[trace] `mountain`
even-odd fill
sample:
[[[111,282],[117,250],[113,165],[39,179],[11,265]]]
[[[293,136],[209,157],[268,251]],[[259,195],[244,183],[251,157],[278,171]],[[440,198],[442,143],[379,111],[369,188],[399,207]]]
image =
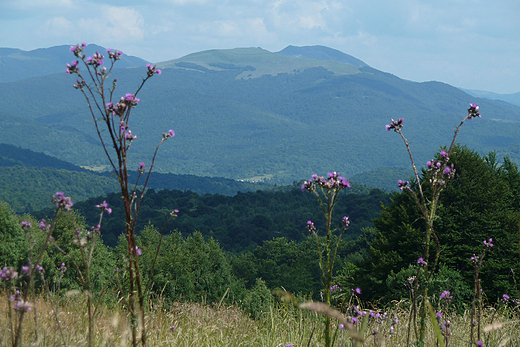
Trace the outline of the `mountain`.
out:
[[[485,98],[491,100],[499,100],[504,101],[508,103],[520,106],[520,92],[508,94],[500,94],[491,92],[476,90],[463,90],[467,93],[474,96],[481,98]]]
[[[276,53],[283,55],[293,57],[299,57],[320,60],[324,61],[331,60],[360,67],[369,66],[362,61],[352,56],[331,48],[323,46],[315,45],[317,46],[309,46],[299,47],[291,45]]]
[[[7,48],[0,48],[0,83],[17,81],[35,77],[64,72],[65,70],[65,64],[75,60],[69,51],[70,45],[64,45],[47,48],[43,48],[30,51],[24,51],[19,49]],[[121,64],[117,63],[119,68],[144,66],[147,62],[137,57],[123,55],[124,59],[121,60]],[[97,51],[105,55],[106,49],[100,46],[94,45],[88,45],[85,49],[85,54],[92,55]]]
[[[50,207],[51,196],[58,191],[63,191],[75,202],[119,191],[119,185],[112,172],[102,173],[88,170],[47,155],[7,144],[0,144],[0,201],[8,202],[13,210],[17,213],[25,213]],[[192,175],[163,174],[153,172],[149,179],[148,187],[154,189],[173,189],[183,191],[189,191],[200,194],[211,194],[234,195],[238,192],[249,192],[272,187],[263,183],[242,182],[230,179],[215,177],[199,177]],[[137,170],[129,173],[129,182],[137,182]],[[142,177],[139,183],[143,183]]]
[[[510,155],[514,161],[520,162],[520,109],[507,103],[473,97],[457,88],[438,82],[416,83],[369,67],[332,60],[320,60],[309,57],[345,57],[319,46],[298,49],[288,48],[286,52],[306,52],[295,57],[256,48],[245,48],[203,51],[158,64],[163,70],[160,76],[154,76],[139,93],[140,102],[133,112],[130,125],[133,133],[138,136],[131,149],[130,165],[137,167],[141,160],[148,164],[163,132],[174,129],[177,135],[163,144],[159,150],[156,162],[157,172],[248,180],[267,180],[281,184],[307,179],[314,173],[325,174],[330,171],[338,171],[347,177],[383,167],[409,167],[408,154],[398,135],[384,131],[391,118],[405,118],[404,132],[410,142],[416,163],[420,166],[432,157],[441,145],[449,145],[455,128],[466,113],[470,101],[481,106],[482,119],[469,120],[460,132],[458,141],[483,154],[495,150],[499,156]],[[63,73],[0,84],[0,127],[2,131],[2,142],[45,153],[81,166],[108,167],[84,99],[80,92],[72,88],[75,78]],[[135,90],[146,73],[146,69],[125,68],[112,72],[119,79],[114,99]]]

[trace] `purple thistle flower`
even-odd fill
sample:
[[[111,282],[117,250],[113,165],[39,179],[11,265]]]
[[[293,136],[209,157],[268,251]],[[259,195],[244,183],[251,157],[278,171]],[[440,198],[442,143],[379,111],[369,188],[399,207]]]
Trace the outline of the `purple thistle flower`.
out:
[[[480,340],[478,341],[477,342],[477,346],[482,346],[485,344]]]
[[[345,228],[349,226],[350,225],[350,221],[348,216],[344,216],[342,220],[343,227],[345,227]]]
[[[486,247],[490,248],[494,246],[493,242],[492,244],[492,239],[491,237],[488,241],[484,240],[483,242]]]
[[[403,127],[404,120],[405,119],[401,118],[397,121],[396,121],[393,119],[391,119],[391,124],[385,126],[386,130],[389,131],[393,129],[395,132],[399,132],[402,127]]]
[[[398,180],[398,186],[400,190],[402,190],[407,187],[410,182],[408,181],[404,182],[406,181]]]
[[[481,114],[477,111],[479,111],[479,106],[476,104],[470,103],[470,106],[468,110],[468,117],[469,119],[477,117],[481,118]]]
[[[510,296],[506,294],[503,294],[502,298],[505,303],[506,301],[506,303],[510,300]]]
[[[419,259],[418,257],[417,263],[421,266],[426,266],[427,264],[427,263],[421,256]]]

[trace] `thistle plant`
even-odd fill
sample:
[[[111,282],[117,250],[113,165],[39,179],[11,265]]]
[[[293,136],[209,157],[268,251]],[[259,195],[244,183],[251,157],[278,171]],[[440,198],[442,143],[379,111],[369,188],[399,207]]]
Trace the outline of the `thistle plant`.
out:
[[[492,238],[483,241],[484,248],[479,256],[474,254],[470,259],[474,265],[474,290],[472,304],[470,326],[470,334],[471,338],[470,347],[474,344],[482,346],[481,337],[481,326],[482,304],[482,295],[481,282],[479,277],[481,268],[482,266],[483,260],[488,250],[494,246]],[[475,325],[477,328],[477,341],[475,341],[474,333],[474,329]],[[510,297],[505,294],[507,297],[508,301]]]
[[[33,310],[33,306],[30,301],[30,297],[34,292],[34,277],[38,274],[43,277],[44,269],[41,265],[42,260],[49,244],[53,241],[53,232],[59,215],[63,212],[69,212],[73,204],[70,197],[66,197],[63,192],[58,192],[53,196],[52,200],[56,207],[55,213],[52,221],[50,222],[43,220],[39,223],[39,228],[45,235],[44,242],[36,255],[33,255],[32,233],[34,228],[30,222],[22,221],[21,226],[27,236],[30,245],[29,260],[28,265],[23,266],[20,273],[11,267],[5,267],[0,270],[0,282],[4,282],[8,301],[8,314],[10,335],[12,346],[16,347],[22,345],[22,333],[25,314]],[[16,289],[17,287],[16,281],[22,277],[26,280],[21,282],[20,289]],[[35,326],[37,326],[36,316],[35,313]],[[16,315],[13,316],[12,310]],[[35,334],[37,339],[37,330]]]
[[[302,190],[314,193],[318,200],[326,222],[326,227],[325,244],[323,250],[321,242],[313,222],[308,220],[307,224],[307,228],[310,233],[315,236],[318,249],[319,259],[319,263],[321,271],[323,287],[323,300],[326,305],[330,306],[331,302],[332,280],[334,262],[342,234],[350,224],[349,216],[343,216],[340,228],[332,226],[332,216],[333,210],[338,198],[340,191],[351,186],[349,181],[339,175],[339,173],[331,172],[326,178],[314,174],[310,180],[303,183]],[[325,318],[324,335],[326,347],[331,347],[330,318],[327,314]],[[335,247],[332,249],[332,237],[334,232],[339,229]]]
[[[128,248],[128,267],[129,281],[128,302],[131,316],[132,338],[132,345],[136,347],[140,339],[141,345],[146,346],[146,328],[144,324],[145,294],[146,290],[143,288],[139,266],[138,255],[139,250],[136,244],[135,227],[139,212],[140,205],[152,170],[159,147],[167,139],[175,135],[173,129],[163,133],[151,160],[151,164],[147,174],[144,161],[139,164],[137,181],[133,183],[129,181],[128,153],[131,145],[137,138],[130,128],[131,112],[139,103],[138,94],[146,82],[155,75],[161,75],[161,70],[148,63],[146,75],[134,93],[127,93],[118,99],[114,96],[117,85],[117,79],[112,79],[111,75],[114,65],[123,55],[122,51],[107,49],[107,55],[111,65],[107,68],[104,63],[105,56],[98,52],[88,58],[83,52],[86,44],[82,43],[71,47],[70,50],[78,60],[67,65],[66,73],[76,74],[78,78],[74,88],[80,90],[84,96],[98,136],[106,156],[119,182],[122,199],[124,204],[126,233]],[[79,60],[86,69],[85,75],[80,71]],[[139,182],[145,176],[140,193],[137,189]],[[107,87],[108,80],[112,81]]]
[[[438,262],[440,250],[440,245],[439,240],[434,230],[434,225],[441,192],[451,179],[453,179],[456,171],[454,165],[448,161],[452,153],[459,130],[466,120],[479,117],[480,119],[479,106],[471,103],[467,114],[462,120],[456,129],[450,146],[447,151],[443,150],[440,152],[438,158],[427,161],[427,176],[429,180],[422,183],[408,141],[404,135],[402,130],[404,122],[402,118],[396,121],[391,118],[391,124],[386,125],[386,130],[389,131],[393,130],[400,135],[407,149],[410,158],[414,173],[414,177],[416,184],[412,186],[409,181],[398,180],[398,185],[401,190],[408,191],[413,197],[420,210],[422,216],[426,224],[426,228],[423,257],[419,258],[419,272],[423,271],[425,274],[425,281],[421,284],[422,290],[422,299],[420,309],[420,319],[419,344],[424,345],[426,336],[426,324],[428,300],[428,285],[435,271]],[[436,247],[435,257],[430,262],[430,244],[432,237]],[[423,184],[428,182],[431,187],[431,195],[427,197],[424,192]],[[415,296],[414,303],[416,302],[417,294],[415,290]],[[418,275],[414,281],[418,281]],[[415,312],[415,306],[411,309]]]

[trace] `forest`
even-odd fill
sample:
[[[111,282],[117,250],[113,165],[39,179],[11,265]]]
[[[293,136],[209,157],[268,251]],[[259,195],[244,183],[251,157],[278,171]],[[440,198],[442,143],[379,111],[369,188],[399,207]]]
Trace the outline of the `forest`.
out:
[[[270,291],[280,287],[295,294],[317,297],[322,286],[315,242],[305,227],[307,220],[313,220],[322,238],[325,222],[315,198],[300,190],[299,183],[275,190],[241,193],[231,196],[216,194],[199,194],[189,191],[149,189],[142,202],[140,221],[137,225],[139,247],[142,251],[143,267],[155,284],[154,288],[174,300],[181,298],[188,300],[216,300],[230,287],[233,299],[241,298],[261,280]],[[433,291],[449,290],[456,295],[459,305],[467,301],[472,293],[471,255],[479,252],[483,240],[492,237],[496,245],[482,268],[483,288],[491,303],[504,293],[517,293],[516,276],[519,271],[520,174],[517,164],[505,157],[501,162],[493,152],[484,157],[464,146],[457,146],[451,158],[457,170],[454,180],[442,193],[438,219],[436,226],[441,244],[439,269],[434,280]],[[390,193],[380,190],[356,186],[340,194],[335,211],[338,225],[343,215],[348,215],[352,223],[340,242],[333,281],[343,288],[361,287],[363,300],[388,302],[406,296],[407,290],[403,285],[414,270],[413,264],[423,251],[424,223],[409,192]],[[116,192],[74,204],[73,221],[62,215],[56,231],[57,246],[74,251],[74,225],[95,225],[100,216],[94,205],[107,201],[113,210],[112,214],[104,217],[101,227],[102,246],[95,249],[100,254],[93,259],[100,289],[122,259],[124,252],[122,205]],[[10,231],[2,235],[2,264],[25,263],[29,249],[18,221],[29,217],[15,215],[5,202],[2,206],[2,229]],[[49,274],[57,275],[56,265],[69,260],[51,247],[46,254],[44,265]],[[149,268],[160,236],[164,231],[166,235],[154,270]],[[32,213],[33,225],[43,218],[52,218],[50,209]],[[75,273],[71,270],[62,281],[63,291],[73,286]],[[179,209],[178,217],[162,229],[172,209]]]

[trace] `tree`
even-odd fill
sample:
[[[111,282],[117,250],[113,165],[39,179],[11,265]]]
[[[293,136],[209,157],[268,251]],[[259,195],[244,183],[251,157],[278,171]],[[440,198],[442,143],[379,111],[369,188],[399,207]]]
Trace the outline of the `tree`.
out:
[[[435,227],[441,246],[439,262],[449,268],[462,273],[465,284],[471,287],[473,279],[472,274],[473,267],[470,260],[473,253],[478,253],[483,241],[492,237],[495,247],[488,254],[482,270],[483,289],[491,299],[513,290],[511,269],[518,273],[519,269],[518,256],[518,223],[520,216],[518,209],[518,189],[520,182],[519,168],[506,157],[503,164],[498,163],[495,153],[491,153],[483,157],[464,146],[456,146],[450,158],[456,170],[454,178],[441,194]],[[411,264],[415,264],[424,247],[424,232],[426,225],[412,197],[407,192],[395,194],[390,204],[384,207],[379,218],[374,219],[374,223],[377,233],[370,245],[368,256],[361,265],[358,280],[368,289],[364,292],[372,298],[383,298],[390,301],[385,283],[391,271],[397,273]],[[421,178],[425,190],[431,189],[423,171]]]

